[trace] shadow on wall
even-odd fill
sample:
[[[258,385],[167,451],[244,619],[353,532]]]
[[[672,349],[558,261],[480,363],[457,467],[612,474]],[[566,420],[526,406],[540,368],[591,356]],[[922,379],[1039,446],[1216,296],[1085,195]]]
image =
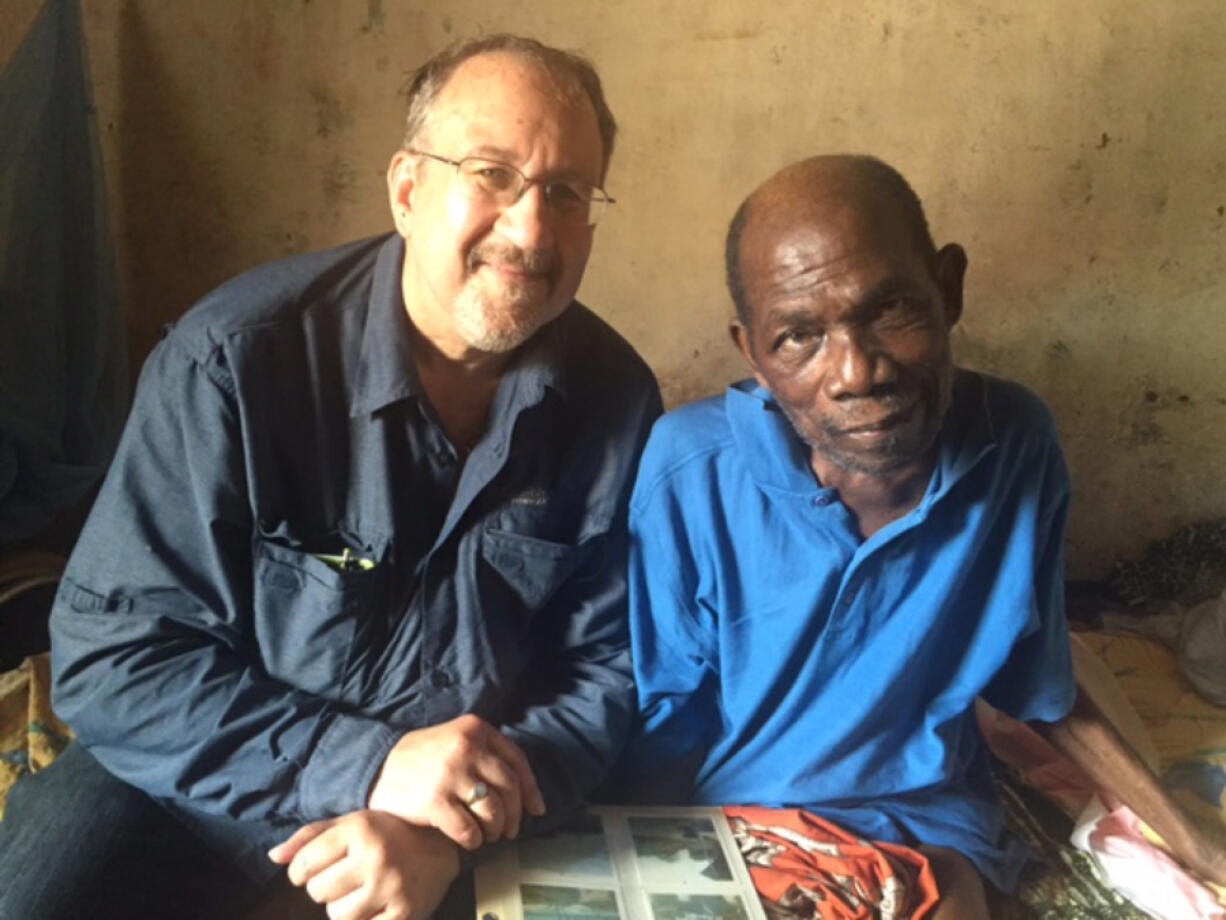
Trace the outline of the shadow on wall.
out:
[[[226,151],[211,149],[192,133],[192,114],[208,107],[197,104],[196,98],[209,93],[209,86],[184,84],[158,54],[159,41],[152,35],[137,3],[127,2],[122,9],[119,49],[120,100],[119,187],[123,213],[122,250],[127,254],[124,267],[130,304],[130,353],[141,361],[157,341],[167,317],[176,317],[229,274],[242,257],[235,235],[236,216],[227,206],[219,164]]]

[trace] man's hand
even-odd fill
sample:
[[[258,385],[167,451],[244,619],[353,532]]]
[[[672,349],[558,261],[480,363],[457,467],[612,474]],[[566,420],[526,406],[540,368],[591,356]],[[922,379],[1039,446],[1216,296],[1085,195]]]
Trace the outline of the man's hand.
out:
[[[1193,827],[1194,842],[1182,853],[1178,853],[1197,875],[1219,887],[1226,889],[1226,829],[1216,817],[1205,818],[1184,811]]]
[[[535,816],[545,813],[544,801],[527,759],[522,750],[491,725],[475,715],[465,715],[436,726],[406,733],[388,754],[369,796],[369,808],[389,812],[411,823],[433,827],[464,848],[475,850],[484,843],[518,836],[523,811]],[[483,785],[487,795],[473,799],[473,790]]]
[[[326,906],[330,920],[415,920],[429,916],[440,903],[460,869],[457,846],[433,829],[414,826],[388,813],[366,810],[305,826],[268,853],[275,863],[288,865],[289,881],[304,888],[313,901]]]

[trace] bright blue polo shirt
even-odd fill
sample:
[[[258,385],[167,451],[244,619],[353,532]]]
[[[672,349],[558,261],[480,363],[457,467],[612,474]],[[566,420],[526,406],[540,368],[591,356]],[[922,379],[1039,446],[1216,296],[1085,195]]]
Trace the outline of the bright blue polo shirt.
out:
[[[958,370],[950,412],[940,436],[938,463],[923,499],[913,511],[864,540],[836,492],[815,480],[804,446],[768,392],[747,380],[724,394],[672,412],[656,424],[641,462],[631,510],[630,615],[642,724],[628,754],[640,797],[662,801],[806,807],[865,837],[951,847],[965,854],[1000,888],[1013,888],[1025,851],[1006,831],[971,706],[978,695],[1017,719],[1054,721],[1067,714],[1076,695],[1063,604],[1062,548],[1069,496],[1068,477],[1051,416],[1040,400],[1019,385]]]

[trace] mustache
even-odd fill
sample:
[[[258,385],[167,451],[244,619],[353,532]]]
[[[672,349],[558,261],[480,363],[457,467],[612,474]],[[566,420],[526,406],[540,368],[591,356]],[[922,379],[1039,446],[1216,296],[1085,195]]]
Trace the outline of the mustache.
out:
[[[556,257],[552,251],[544,249],[526,249],[497,241],[485,241],[476,245],[469,251],[466,261],[468,271],[473,272],[481,264],[494,263],[506,265],[517,271],[528,274],[547,275],[554,271],[556,264]]]
[[[843,404],[845,411],[836,419],[826,419],[821,426],[830,433],[835,434],[861,427],[909,410],[915,406],[917,400],[915,394],[907,394],[894,384],[884,384],[873,388],[869,394],[861,396],[840,396],[837,401]]]

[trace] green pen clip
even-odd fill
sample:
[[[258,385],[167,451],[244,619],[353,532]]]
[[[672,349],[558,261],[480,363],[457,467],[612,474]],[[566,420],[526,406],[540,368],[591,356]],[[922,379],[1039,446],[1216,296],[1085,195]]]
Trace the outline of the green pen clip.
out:
[[[369,571],[375,567],[375,560],[355,555],[350,548],[346,547],[341,554],[314,554],[316,558],[338,570],[346,572],[358,570],[363,571]]]

